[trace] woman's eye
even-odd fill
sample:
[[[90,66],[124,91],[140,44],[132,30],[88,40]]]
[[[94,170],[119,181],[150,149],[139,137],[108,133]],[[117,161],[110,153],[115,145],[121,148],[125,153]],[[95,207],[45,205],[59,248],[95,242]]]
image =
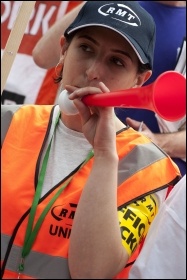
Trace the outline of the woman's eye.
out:
[[[120,66],[124,66],[124,63],[121,59],[114,57],[112,59],[113,64],[114,62],[115,64]]]
[[[83,51],[88,52],[92,52],[92,49],[87,45],[83,44],[79,47],[81,47]]]

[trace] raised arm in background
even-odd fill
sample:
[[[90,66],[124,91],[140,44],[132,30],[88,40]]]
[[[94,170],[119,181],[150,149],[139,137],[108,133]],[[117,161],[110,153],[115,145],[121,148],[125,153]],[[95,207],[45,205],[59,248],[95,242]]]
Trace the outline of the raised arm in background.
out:
[[[53,26],[48,30],[38,42],[35,46],[32,53],[34,61],[39,67],[47,69],[51,68],[57,65],[58,62],[61,54],[60,41],[60,39],[66,28],[67,28],[77,15],[79,11],[85,2],[83,1],[84,2],[80,4],[68,13],[63,16],[62,18],[55,22]]]

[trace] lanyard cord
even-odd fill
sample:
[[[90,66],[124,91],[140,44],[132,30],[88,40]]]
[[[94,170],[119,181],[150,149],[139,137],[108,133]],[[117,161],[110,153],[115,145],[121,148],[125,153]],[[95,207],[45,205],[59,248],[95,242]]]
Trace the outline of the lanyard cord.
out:
[[[23,246],[22,253],[21,261],[18,268],[19,273],[18,278],[19,278],[20,273],[23,272],[24,268],[24,261],[25,257],[29,254],[32,246],[40,228],[42,223],[43,222],[45,217],[53,204],[62,192],[72,179],[74,175],[71,176],[62,186],[52,198],[44,209],[33,228],[33,224],[36,211],[39,199],[40,199],[42,188],[46,171],[48,159],[49,159],[49,154],[53,137],[52,137],[43,160],[42,167],[40,172],[36,190],[31,208],[27,227]],[[77,171],[81,169],[93,156],[94,155],[93,150],[91,150],[82,164]],[[60,114],[56,119],[54,131],[58,122],[59,118]]]

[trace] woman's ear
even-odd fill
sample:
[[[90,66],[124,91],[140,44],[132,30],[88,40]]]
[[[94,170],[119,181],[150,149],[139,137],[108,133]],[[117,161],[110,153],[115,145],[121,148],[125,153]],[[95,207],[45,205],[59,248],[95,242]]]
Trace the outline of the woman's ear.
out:
[[[144,80],[142,84],[143,84],[150,78],[152,74],[152,70],[150,70],[146,71],[144,74],[143,72],[144,76]]]
[[[133,88],[140,87],[151,77],[152,73],[152,71],[150,70],[147,71],[140,74],[138,74],[137,80],[135,86],[134,84]]]

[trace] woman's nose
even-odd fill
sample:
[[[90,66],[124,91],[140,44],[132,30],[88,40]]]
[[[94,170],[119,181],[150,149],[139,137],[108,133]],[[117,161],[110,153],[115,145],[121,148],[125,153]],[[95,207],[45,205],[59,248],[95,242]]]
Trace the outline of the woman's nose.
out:
[[[102,80],[102,76],[103,68],[102,63],[98,61],[95,61],[91,63],[90,64],[87,69],[86,72],[87,77],[89,81],[94,80]]]

